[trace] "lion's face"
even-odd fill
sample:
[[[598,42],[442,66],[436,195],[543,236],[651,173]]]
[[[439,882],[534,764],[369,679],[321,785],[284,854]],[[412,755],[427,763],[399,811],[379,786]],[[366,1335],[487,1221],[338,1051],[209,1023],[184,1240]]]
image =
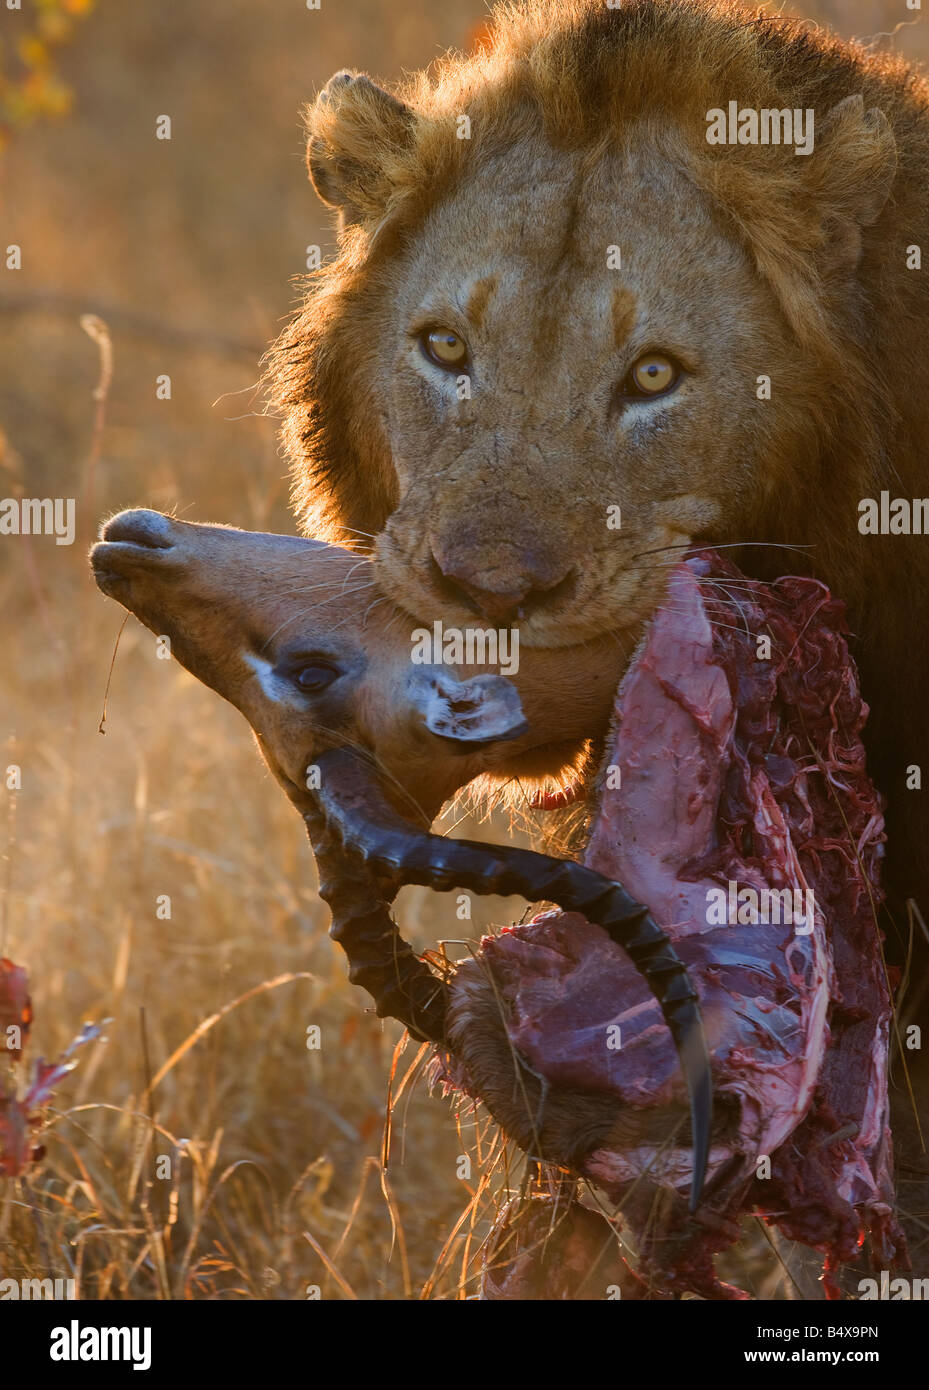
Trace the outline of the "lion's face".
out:
[[[815,151],[800,158],[789,147],[710,146],[705,113],[737,89],[758,106],[807,106],[809,93],[779,93],[758,31],[708,7],[649,3],[609,11],[594,0],[540,2],[502,11],[496,47],[488,58],[448,59],[435,78],[412,79],[401,100],[362,75],[337,74],[309,111],[307,159],[314,186],[341,217],[340,256],[310,281],[305,306],[274,347],[270,371],[295,476],[295,501],[307,528],[335,540],[348,527],[373,538],[379,582],[396,602],[421,621],[518,623],[525,644],[560,647],[606,631],[632,635],[662,598],[667,567],[690,542],[804,542],[823,491],[851,515],[880,439],[870,400],[880,393],[878,373],[860,348],[867,335],[867,298],[857,278],[865,230],[879,219],[894,179],[897,149],[887,119],[854,92],[817,111]],[[819,548],[826,568],[844,554],[841,538]],[[840,471],[828,464],[840,434],[846,458]],[[718,35],[712,44],[694,42],[703,25]],[[455,135],[467,111],[471,138]]]
[[[380,582],[400,604],[419,618],[519,620],[525,642],[559,646],[604,630],[632,628],[654,608],[678,545],[730,526],[740,498],[762,487],[751,442],[770,428],[771,403],[757,399],[757,376],[770,374],[780,387],[792,369],[786,332],[771,296],[743,252],[714,221],[698,192],[655,155],[613,155],[585,169],[581,159],[537,144],[524,144],[486,167],[431,214],[394,270],[372,321],[376,387],[400,499],[376,545]]]

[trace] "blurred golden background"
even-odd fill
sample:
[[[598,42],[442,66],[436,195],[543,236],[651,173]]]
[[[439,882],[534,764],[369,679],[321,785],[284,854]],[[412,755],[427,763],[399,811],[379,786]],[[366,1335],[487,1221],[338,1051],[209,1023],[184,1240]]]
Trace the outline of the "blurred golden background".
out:
[[[392,1059],[401,1028],[375,1020],[330,941],[301,824],[263,769],[242,719],[173,663],[157,660],[154,638],[130,618],[115,661],[104,736],[96,731],[122,611],[93,588],[85,553],[103,515],[132,504],[258,529],[292,530],[284,465],[255,391],[259,359],[294,304],[309,245],[333,248],[331,221],[306,180],[299,110],[340,66],[389,80],[473,39],[486,10],[480,0],[326,0],[314,11],[301,0],[133,0],[23,0],[20,12],[0,7],[0,497],[76,497],[79,535],[69,548],[46,536],[0,537],[0,768],[21,768],[21,791],[0,784],[0,954],[29,969],[35,1015],[29,1054],[55,1058],[86,1020],[110,1019],[106,1043],[89,1043],[57,1093],[41,1141],[47,1152],[23,1174],[0,1180],[0,1277],[76,1277],[82,1298],[238,1297],[299,1299],[314,1285],[328,1298],[473,1297],[489,1215],[520,1167],[489,1151],[494,1135],[428,1092],[420,1068],[395,1107],[388,1177],[379,1171]],[[929,56],[927,21],[902,0],[819,0],[801,13],[919,60]],[[453,896],[404,890],[403,929],[420,949],[518,916],[525,904],[477,901],[472,924],[456,921]],[[759,1230],[750,1229],[739,1257],[759,1297],[791,1297],[796,1285]],[[201,1027],[188,1047],[146,1097],[146,1084]],[[393,1091],[417,1056],[412,1044],[399,1060]],[[171,116],[172,139],[155,139],[156,118]],[[156,398],[156,377],[171,376],[171,400]],[[321,1049],[306,1049],[307,1026],[321,1028]],[[171,1158],[170,1178],[154,1177],[159,1156]],[[7,267],[11,245],[21,247],[21,269]]]

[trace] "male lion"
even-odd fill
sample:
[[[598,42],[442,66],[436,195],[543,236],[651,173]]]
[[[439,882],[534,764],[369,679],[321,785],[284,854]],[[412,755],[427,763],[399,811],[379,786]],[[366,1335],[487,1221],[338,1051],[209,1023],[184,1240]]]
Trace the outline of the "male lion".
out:
[[[495,10],[491,45],[470,57],[451,56],[389,93],[363,75],[339,72],[308,111],[308,167],[316,192],[339,213],[339,255],[308,281],[304,305],[269,354],[268,381],[294,471],[297,511],[311,532],[338,540],[357,531],[371,537],[380,585],[419,622],[519,624],[523,644],[562,647],[610,630],[628,648],[663,596],[668,567],[692,540],[732,546],[742,568],[764,579],[789,570],[817,574],[847,603],[864,693],[872,709],[868,732],[871,773],[888,798],[888,881],[895,918],[890,951],[904,959],[907,895],[929,905],[926,796],[929,665],[923,623],[929,600],[929,536],[919,534],[929,422],[929,270],[920,270],[920,248],[929,244],[929,85],[905,63],[786,20],[719,0],[515,0]],[[712,112],[729,113],[767,112],[766,143],[710,143]],[[901,502],[889,534],[862,534],[862,502]],[[789,116],[812,124],[812,147],[787,143]]]
[[[925,707],[929,672],[921,619],[929,602],[929,536],[860,534],[859,503],[865,498],[922,496],[929,407],[929,272],[914,268],[929,234],[929,88],[908,66],[792,21],[709,0],[528,0],[496,9],[493,47],[469,57],[451,56],[390,95],[364,76],[338,73],[308,111],[308,165],[315,190],[340,213],[340,254],[308,282],[305,303],[270,353],[268,378],[294,471],[297,510],[313,534],[344,539],[343,527],[372,535],[380,584],[418,620],[519,622],[523,644],[560,647],[607,630],[632,635],[662,597],[668,564],[690,540],[752,543],[739,562],[762,577],[793,569],[819,574],[848,604],[870,717],[872,771],[890,800],[889,852],[898,899],[929,886],[925,800],[912,767],[929,776]],[[745,108],[815,112],[814,150],[804,156],[785,144],[708,144],[708,111]]]

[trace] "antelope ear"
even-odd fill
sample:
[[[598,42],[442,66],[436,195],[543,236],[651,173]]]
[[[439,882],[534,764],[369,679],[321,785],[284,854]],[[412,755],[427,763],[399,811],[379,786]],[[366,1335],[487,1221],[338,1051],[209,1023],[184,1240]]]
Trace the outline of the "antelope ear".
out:
[[[852,273],[860,260],[862,245],[861,229],[876,222],[888,199],[897,170],[897,149],[893,133],[885,114],[878,108],[865,109],[862,95],[854,95],[844,99],[829,111],[815,132],[813,153],[806,171],[811,193],[822,215],[822,243],[815,257],[824,276]]]
[[[307,144],[307,165],[311,182],[322,201],[338,210],[344,225],[382,214],[392,189],[392,164],[411,141],[414,116],[413,110],[363,75],[342,71],[330,79],[306,114]]]
[[[443,670],[431,669],[414,673],[410,680],[409,693],[412,702],[422,715],[425,726],[435,736],[461,745],[462,751],[472,751],[486,744],[517,738],[528,731],[518,691],[504,676],[486,673],[461,683]]]

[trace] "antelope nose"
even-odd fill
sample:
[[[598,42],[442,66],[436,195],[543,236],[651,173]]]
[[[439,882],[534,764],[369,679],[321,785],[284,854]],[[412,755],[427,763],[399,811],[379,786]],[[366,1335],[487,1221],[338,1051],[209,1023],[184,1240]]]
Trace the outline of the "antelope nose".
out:
[[[177,529],[175,523],[165,515],[151,510],[138,508],[124,511],[109,519],[101,529],[100,538],[103,542],[127,543],[151,549],[170,549],[174,545]]]
[[[538,572],[524,570],[501,579],[498,587],[489,576],[485,577],[470,567],[443,564],[433,556],[434,569],[439,588],[455,601],[495,623],[504,624],[527,617],[531,612],[570,594],[576,581],[573,570],[564,570],[554,574],[540,566]]]

